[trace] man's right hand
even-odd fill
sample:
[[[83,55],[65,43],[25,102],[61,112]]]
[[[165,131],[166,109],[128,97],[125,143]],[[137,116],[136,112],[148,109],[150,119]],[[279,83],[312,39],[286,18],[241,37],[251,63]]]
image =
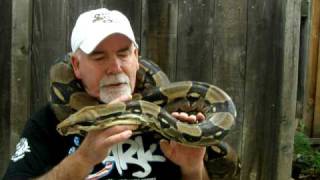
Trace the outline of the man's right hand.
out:
[[[128,125],[118,125],[102,130],[98,130],[89,132],[84,139],[80,146],[76,151],[76,152],[68,156],[61,162],[50,171],[42,176],[35,179],[38,180],[54,180],[58,179],[65,180],[69,180],[73,179],[75,180],[80,179],[84,179],[88,175],[95,165],[103,161],[107,156],[113,145],[123,142],[129,138],[132,134],[132,130],[136,129],[138,126]],[[130,100],[132,96],[122,96],[109,103],[123,102]]]
[[[75,154],[81,161],[89,166],[93,166],[103,161],[110,151],[113,145],[123,142],[130,138],[132,134],[132,130],[136,129],[137,127],[133,125],[118,125],[105,129],[92,131],[87,134],[84,140]],[[109,103],[123,102],[131,100],[132,96],[121,96]]]

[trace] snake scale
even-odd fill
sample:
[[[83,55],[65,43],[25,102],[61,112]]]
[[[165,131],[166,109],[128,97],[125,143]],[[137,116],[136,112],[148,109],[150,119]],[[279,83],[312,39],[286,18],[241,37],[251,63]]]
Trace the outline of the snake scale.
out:
[[[77,134],[85,134],[89,131],[93,130],[106,128],[118,124],[135,124],[140,127],[135,132],[140,132],[152,130],[157,132],[166,138],[177,141],[181,143],[193,146],[207,146],[207,152],[205,161],[208,171],[211,177],[231,177],[239,174],[240,163],[236,152],[226,143],[222,141],[235,123],[236,113],[235,105],[229,96],[221,89],[208,83],[191,81],[171,82],[165,74],[153,61],[139,59],[140,68],[137,73],[137,80],[133,100],[126,103],[102,104],[97,100],[86,93],[80,81],[75,78],[70,61],[71,52],[62,58],[59,58],[56,62],[50,69],[50,84],[51,92],[50,96],[51,106],[57,118],[60,122],[57,127],[57,131],[62,135]],[[176,111],[192,113],[202,112],[207,119],[199,123],[191,124],[179,121],[170,114]]]

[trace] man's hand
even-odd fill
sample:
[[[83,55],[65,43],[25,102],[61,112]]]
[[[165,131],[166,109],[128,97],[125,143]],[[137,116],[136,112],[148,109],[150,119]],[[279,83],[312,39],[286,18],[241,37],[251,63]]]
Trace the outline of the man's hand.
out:
[[[198,179],[196,180],[205,179],[209,179],[203,162],[204,157],[205,153],[205,147],[192,147],[180,144],[174,141],[169,142],[165,140],[161,140],[160,143],[161,150],[162,150],[166,157],[176,164],[180,166],[182,174],[184,180],[187,179]],[[190,117],[187,113],[181,112],[183,113],[173,112],[172,115],[177,119],[184,122],[194,123],[203,121],[205,118],[203,114],[199,113],[196,115],[190,115]]]
[[[132,130],[136,129],[138,127],[131,125],[118,125],[106,129],[93,131],[89,132],[86,136],[83,142],[80,146],[78,150],[75,152],[78,157],[85,163],[92,166],[104,160],[104,159],[108,154],[112,146],[119,143],[123,142],[129,138],[130,138],[132,134]],[[110,104],[118,102],[122,102],[126,101],[131,100],[132,96],[121,96],[111,102],[110,103]]]
[[[132,131],[138,127],[131,125],[118,125],[120,126],[115,126],[102,130],[98,130],[89,132],[86,136],[84,140],[76,151],[76,152],[66,157],[64,160],[43,176],[35,178],[41,180],[54,180],[59,179],[63,180],[78,179],[84,179],[90,172],[94,166],[104,160],[104,159],[108,154],[112,146],[128,139],[132,135]],[[113,103],[127,101],[131,99],[131,96],[122,96],[109,103]]]

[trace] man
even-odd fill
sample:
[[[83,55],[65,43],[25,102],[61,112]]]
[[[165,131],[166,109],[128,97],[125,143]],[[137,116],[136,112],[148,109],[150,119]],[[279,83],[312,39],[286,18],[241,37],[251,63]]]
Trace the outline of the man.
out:
[[[64,137],[60,136],[55,129],[58,121],[48,105],[30,119],[27,124],[17,147],[17,151],[12,157],[5,179],[25,179],[29,178],[44,179],[100,179],[188,179],[192,180],[209,179],[203,161],[206,148],[192,148],[177,143],[160,140],[151,132],[133,136],[132,132],[136,127],[123,125],[90,132],[83,138],[77,135]],[[130,100],[135,84],[136,73],[139,67],[138,60],[138,46],[128,19],[118,11],[110,11],[106,9],[99,9],[86,12],[79,16],[71,36],[71,44],[73,53],[71,61],[76,78],[80,80],[86,92],[91,96],[104,103],[111,103]],[[185,113],[172,113],[176,118],[182,121],[193,121],[205,119],[202,114],[189,116]]]

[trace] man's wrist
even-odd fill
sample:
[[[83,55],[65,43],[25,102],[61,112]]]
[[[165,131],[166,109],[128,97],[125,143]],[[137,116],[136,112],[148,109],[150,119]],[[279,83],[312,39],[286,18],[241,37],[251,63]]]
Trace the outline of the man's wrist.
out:
[[[182,179],[185,180],[201,180],[203,176],[203,171],[207,172],[206,171],[204,165],[204,163],[201,163],[201,165],[197,167],[190,167],[186,168],[180,167],[182,175]]]

